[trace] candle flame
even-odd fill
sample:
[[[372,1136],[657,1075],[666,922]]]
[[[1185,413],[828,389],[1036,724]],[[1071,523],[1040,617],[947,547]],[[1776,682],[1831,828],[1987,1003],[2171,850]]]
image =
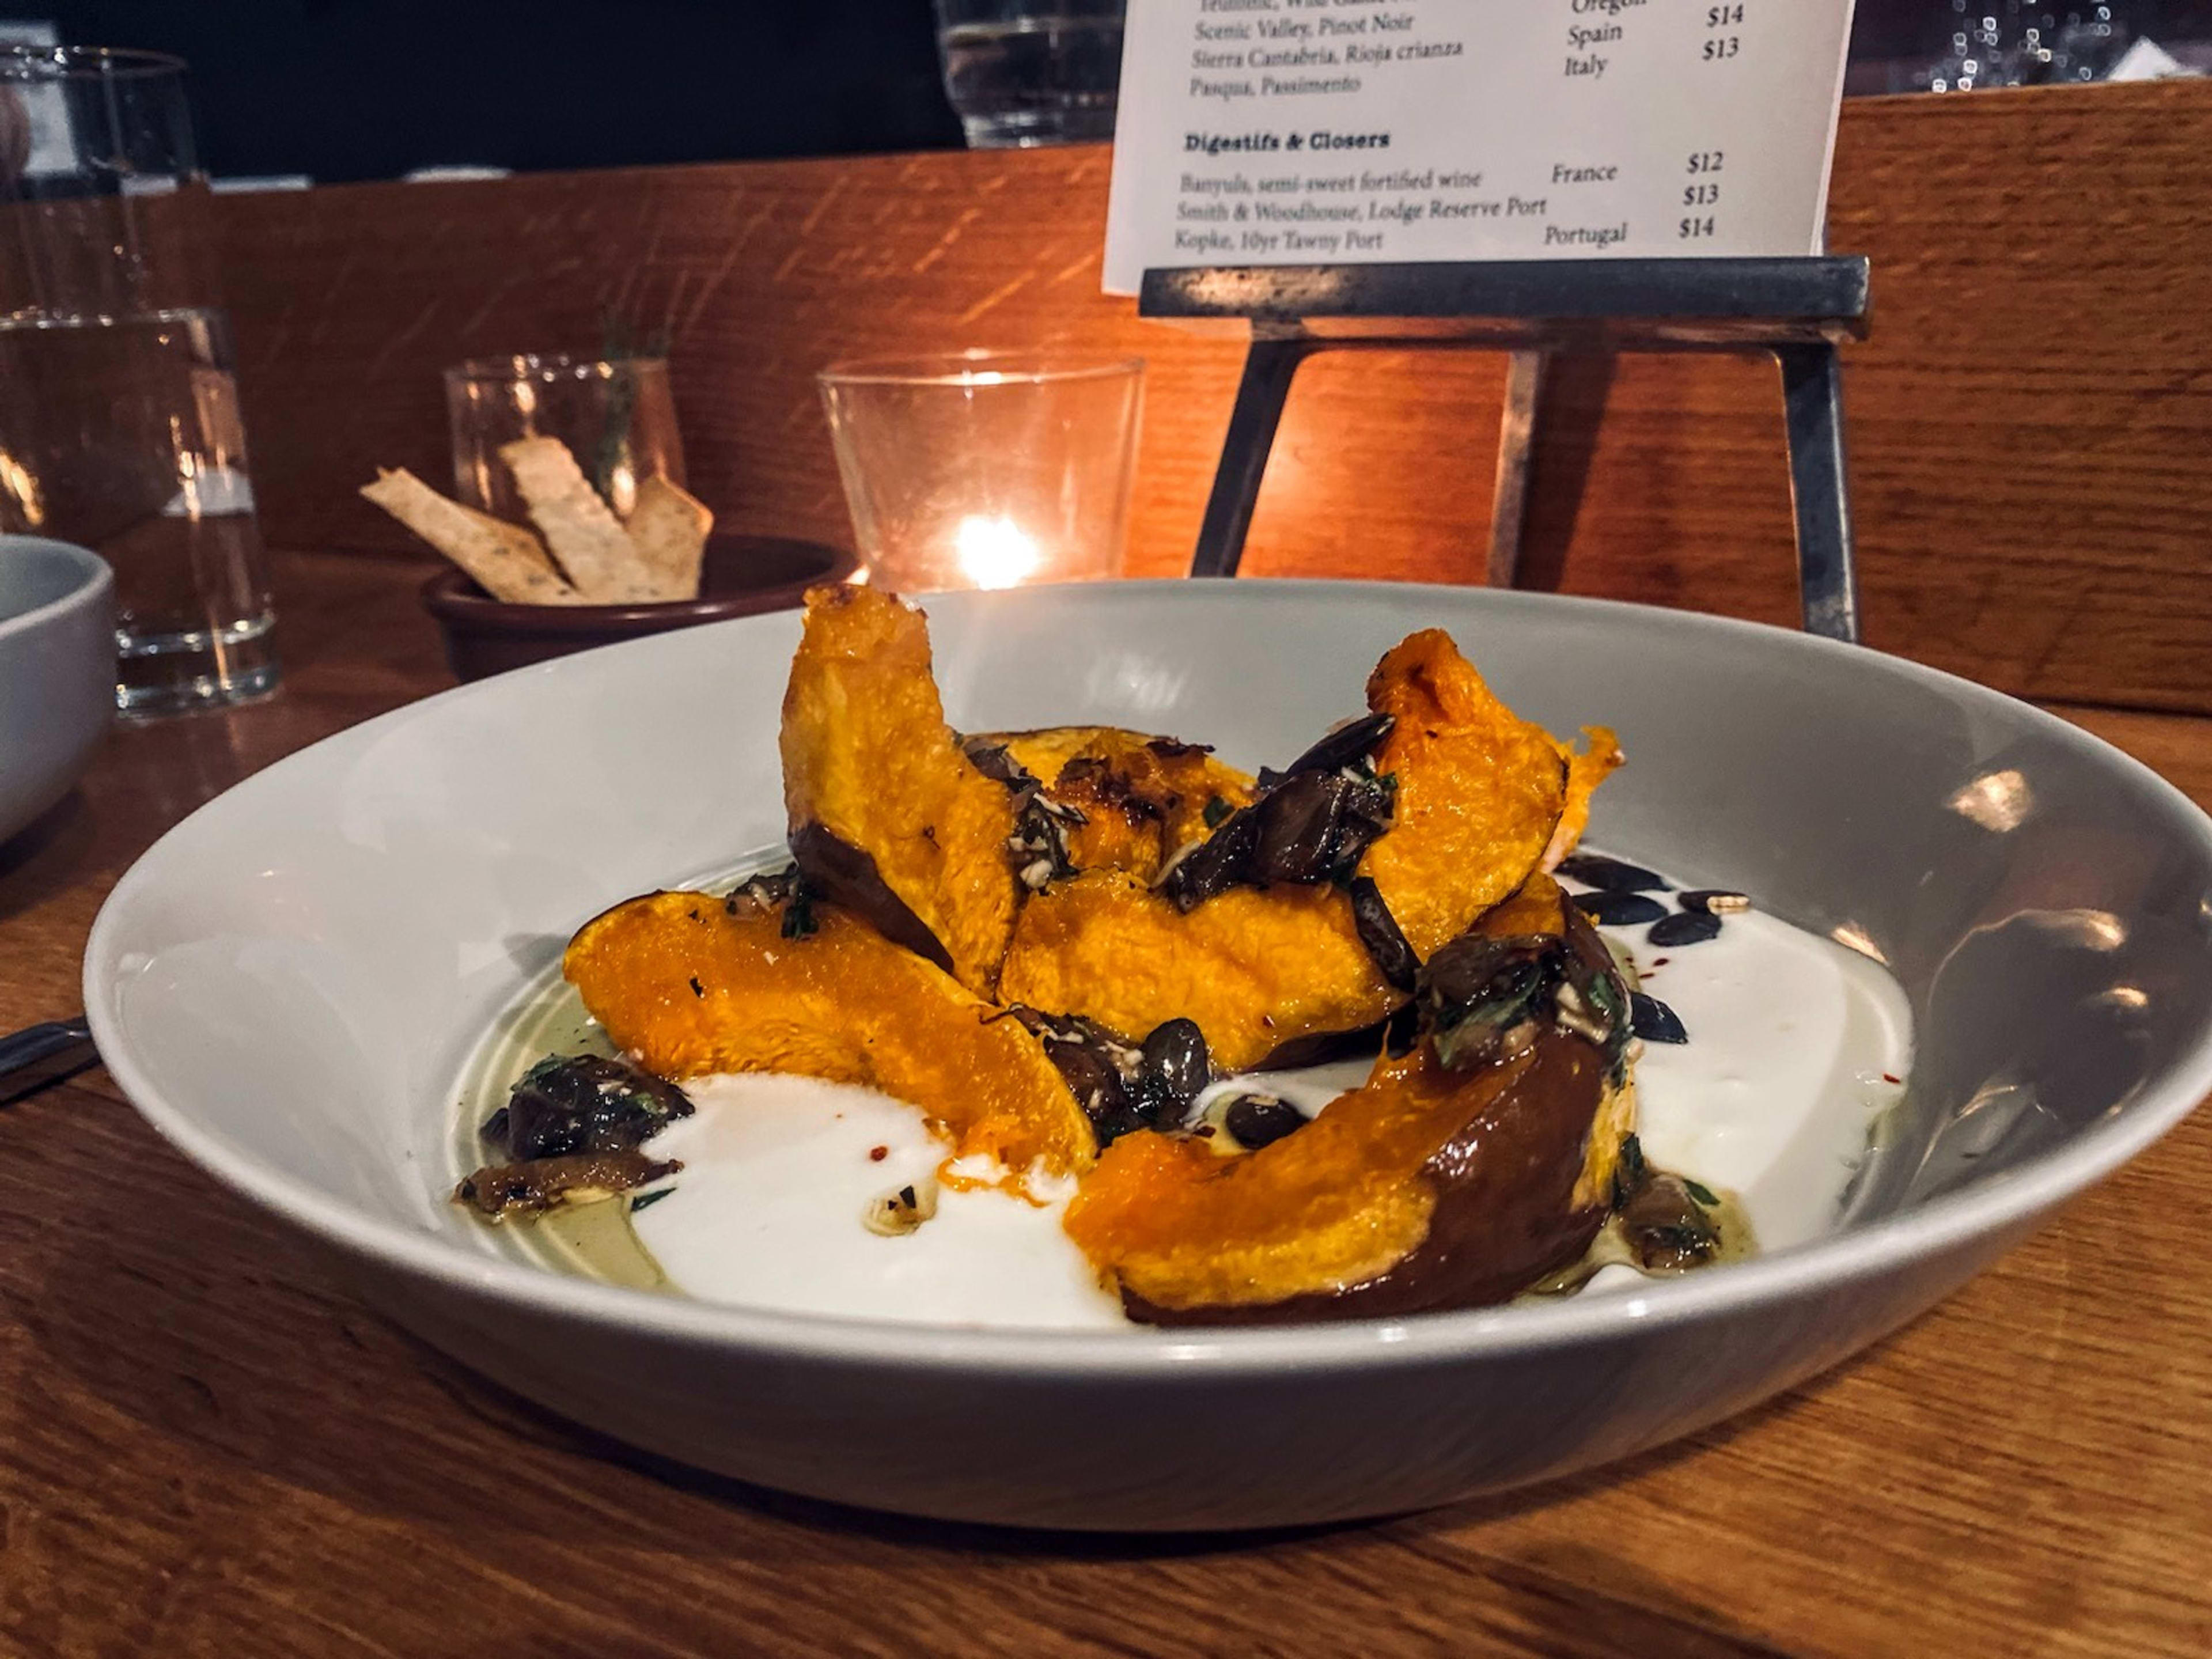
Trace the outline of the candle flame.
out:
[[[955,532],[955,549],[963,574],[978,588],[989,590],[1012,587],[1038,569],[1042,559],[1036,540],[1006,516],[969,515],[962,520]]]

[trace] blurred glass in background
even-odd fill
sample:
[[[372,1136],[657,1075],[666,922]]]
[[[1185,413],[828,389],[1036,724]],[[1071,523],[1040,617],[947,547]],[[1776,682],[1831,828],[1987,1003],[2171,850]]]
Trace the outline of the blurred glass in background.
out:
[[[52,536],[93,548],[113,567],[118,591],[118,706],[127,714],[158,714],[241,701],[276,688],[275,619],[249,473],[228,324],[221,310],[206,214],[210,193],[194,152],[181,61],[159,54],[61,46],[0,50],[0,529]]]
[[[444,371],[457,493],[463,502],[526,527],[531,522],[527,507],[498,451],[505,445],[528,437],[555,437],[566,446],[585,475],[619,518],[629,519],[640,483],[656,475],[681,488],[687,479],[665,358],[655,355],[592,358],[561,354],[525,354],[471,360]]]
[[[972,352],[832,364],[817,379],[867,580],[900,593],[914,593],[1111,578],[1121,574],[1126,548],[1142,404],[1143,361],[1045,353]]]
[[[1012,148],[1108,140],[1113,137],[1122,46],[1124,0],[935,0],[945,92],[962,124],[969,149]]]

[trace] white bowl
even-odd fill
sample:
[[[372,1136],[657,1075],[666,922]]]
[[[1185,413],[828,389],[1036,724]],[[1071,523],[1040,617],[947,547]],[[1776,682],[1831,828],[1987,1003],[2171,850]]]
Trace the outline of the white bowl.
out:
[[[58,801],[81,774],[100,736],[112,722],[115,710],[115,640],[112,619],[113,577],[106,564],[86,550],[40,537],[0,535],[0,842],[5,841]]]
[[[1150,583],[941,598],[929,605],[950,718],[971,730],[1091,720],[1214,739],[1235,762],[1279,761],[1359,703],[1369,666],[1409,629],[1445,625],[1513,703],[1560,732],[1597,720],[1620,726],[1632,763],[1601,794],[1596,841],[1696,881],[1740,886],[1801,925],[1851,931],[1887,956],[1913,1001],[1920,1048],[1898,1147],[1875,1160],[1842,1231],[1814,1245],[1607,1297],[1409,1319],[1255,1331],[1030,1334],[907,1327],[749,1312],[556,1276],[505,1257],[446,1200],[458,1074],[493,1017],[600,908],[775,841],[783,829],[775,724],[797,619],[771,616],[619,646],[461,689],[366,724],[262,772],[173,830],[116,888],[92,935],[84,987],[94,1030],[113,1074],[155,1127],[223,1182],[338,1249],[369,1301],[504,1385],[641,1447],[745,1480],[836,1500],[942,1516],[1074,1528],[1198,1528],[1303,1522],[1411,1509],[1565,1474],[1682,1435],[1809,1377],[1910,1319],[2181,1118],[2212,1082],[2212,823],[2148,770],[2059,720],[1963,682],[1854,647],[1698,616],[1539,596],[1361,584]]]

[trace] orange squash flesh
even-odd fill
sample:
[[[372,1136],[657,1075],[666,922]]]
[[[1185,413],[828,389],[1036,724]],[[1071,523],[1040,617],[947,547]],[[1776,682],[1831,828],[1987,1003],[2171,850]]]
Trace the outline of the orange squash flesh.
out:
[[[676,1079],[719,1072],[782,1072],[867,1086],[921,1108],[944,1131],[957,1155],[988,1154],[1017,1174],[1039,1163],[1049,1174],[1077,1173],[1091,1166],[1096,1141],[1089,1121],[1036,1038],[930,963],[828,905],[816,907],[817,932],[803,939],[784,939],[780,911],[732,915],[719,896],[666,891],[628,901],[587,923],[568,947],[563,971],[614,1042],[654,1073]]]
[[[889,937],[938,961],[973,992],[989,994],[1011,936],[1019,890],[1006,853],[1014,826],[1009,792],[972,766],[944,720],[923,615],[890,595],[866,588],[842,586],[810,592],[802,641],[792,664],[780,738],[793,848],[803,871],[834,898],[866,916]]]
[[[1567,766],[1547,733],[1507,709],[1441,629],[1412,634],[1382,658],[1367,684],[1370,709],[1396,716],[1396,725],[1373,758],[1374,770],[1398,780],[1392,824],[1363,857],[1359,872],[1371,878],[1414,951],[1424,960],[1524,883],[1546,853],[1567,805]]]
[[[1289,1042],[1364,1028],[1386,1016],[1395,1000],[1358,939],[1346,896],[1330,886],[1231,890],[1185,914],[1133,876],[1105,871],[1080,876],[1031,897],[1023,908],[1000,981],[1000,997],[1051,1013],[1079,1013],[1134,1039],[1178,1016],[1194,1019],[1204,1033],[1218,1070],[1250,1070]]]
[[[1547,872],[1576,849],[1587,829],[1595,790],[1625,760],[1617,736],[1610,728],[1594,726],[1583,727],[1583,745],[1579,750],[1565,743],[1557,745],[1567,765],[1565,805],[1541,862]]]

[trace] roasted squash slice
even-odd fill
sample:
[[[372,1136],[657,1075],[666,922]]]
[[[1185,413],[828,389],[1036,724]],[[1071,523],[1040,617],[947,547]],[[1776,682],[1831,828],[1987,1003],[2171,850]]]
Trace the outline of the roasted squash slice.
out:
[[[770,907],[733,909],[714,895],[666,891],[628,901],[585,925],[568,947],[563,971],[614,1042],[653,1073],[672,1079],[726,1071],[790,1073],[871,1087],[921,1108],[942,1128],[957,1155],[988,1154],[1018,1174],[1037,1164],[1051,1174],[1077,1172],[1091,1165],[1095,1144],[1091,1125],[1038,1039],[920,957],[884,939],[863,921],[826,905],[816,906],[811,935],[785,938],[783,913]]]
[[[1023,908],[1000,981],[1000,997],[1054,1014],[1082,1014],[1127,1036],[1140,1037],[1170,1018],[1189,1018],[1201,1029],[1218,1070],[1238,1071],[1261,1066],[1291,1042],[1364,1028],[1384,1018],[1395,1000],[1359,939],[1346,896],[1332,887],[1236,888],[1185,914],[1137,878],[1114,871],[1082,875],[1031,897]]]
[[[1559,861],[1575,851],[1587,829],[1595,790],[1625,760],[1616,733],[1606,726],[1583,727],[1583,745],[1579,750],[1566,744],[1557,744],[1567,765],[1566,799],[1563,813],[1542,860],[1542,867],[1547,872],[1556,868]]]
[[[1179,1014],[1196,1020],[1222,1066],[1237,1070],[1262,1063],[1288,1042],[1356,1030],[1383,1018],[1400,1002],[1362,940],[1352,898],[1331,886],[1227,887],[1184,911],[1138,882],[1087,878],[1032,897],[1018,921],[1000,987],[1003,996],[1054,1012],[1083,1014],[1123,1032],[1141,1032]],[[1359,902],[1380,901],[1416,961],[1425,959],[1516,890],[1537,869],[1568,805],[1567,761],[1548,736],[1499,702],[1444,633],[1416,633],[1383,658],[1368,684],[1373,713],[1391,717],[1370,766],[1395,792],[1390,824],[1359,859]],[[1039,765],[1073,762],[1040,745]],[[1410,968],[1394,965],[1400,984],[1410,982]]]
[[[1370,708],[1396,720],[1371,762],[1376,773],[1397,780],[1391,828],[1365,851],[1359,873],[1373,880],[1405,938],[1423,961],[1521,886],[1543,858],[1566,809],[1568,767],[1558,746],[1541,728],[1516,716],[1492,692],[1446,633],[1431,629],[1410,635],[1382,657],[1367,684]]]
[[[1019,890],[1007,854],[1014,812],[1007,789],[975,769],[944,720],[923,615],[894,598],[866,588],[838,586],[809,592],[803,638],[793,664],[784,704],[781,743],[793,854],[803,873],[825,894],[867,919],[886,938],[935,962],[974,992],[989,994],[1011,935]]]
[[[1066,1231],[1120,1287],[1134,1316],[1163,1323],[1255,1322],[1407,1313],[1500,1301],[1582,1255],[1606,1215],[1620,1140],[1634,1121],[1626,1071],[1599,1042],[1544,1022],[1504,1059],[1453,1069],[1431,1039],[1401,1059],[1382,1060],[1366,1085],[1337,1098],[1314,1121],[1252,1154],[1224,1158],[1203,1141],[1139,1130],[1114,1142],[1084,1182],[1066,1218]],[[1593,974],[1612,972],[1603,944],[1543,877],[1483,925],[1499,939],[1528,939],[1534,930],[1562,939]]]
[[[1067,830],[1067,859],[1079,870],[1119,870],[1150,883],[1179,848],[1204,838],[1221,815],[1253,799],[1253,780],[1198,744],[1110,727],[1073,726],[972,737],[969,742],[1004,748],[1009,759],[1038,781],[1048,799],[1077,811],[1084,821]]]

